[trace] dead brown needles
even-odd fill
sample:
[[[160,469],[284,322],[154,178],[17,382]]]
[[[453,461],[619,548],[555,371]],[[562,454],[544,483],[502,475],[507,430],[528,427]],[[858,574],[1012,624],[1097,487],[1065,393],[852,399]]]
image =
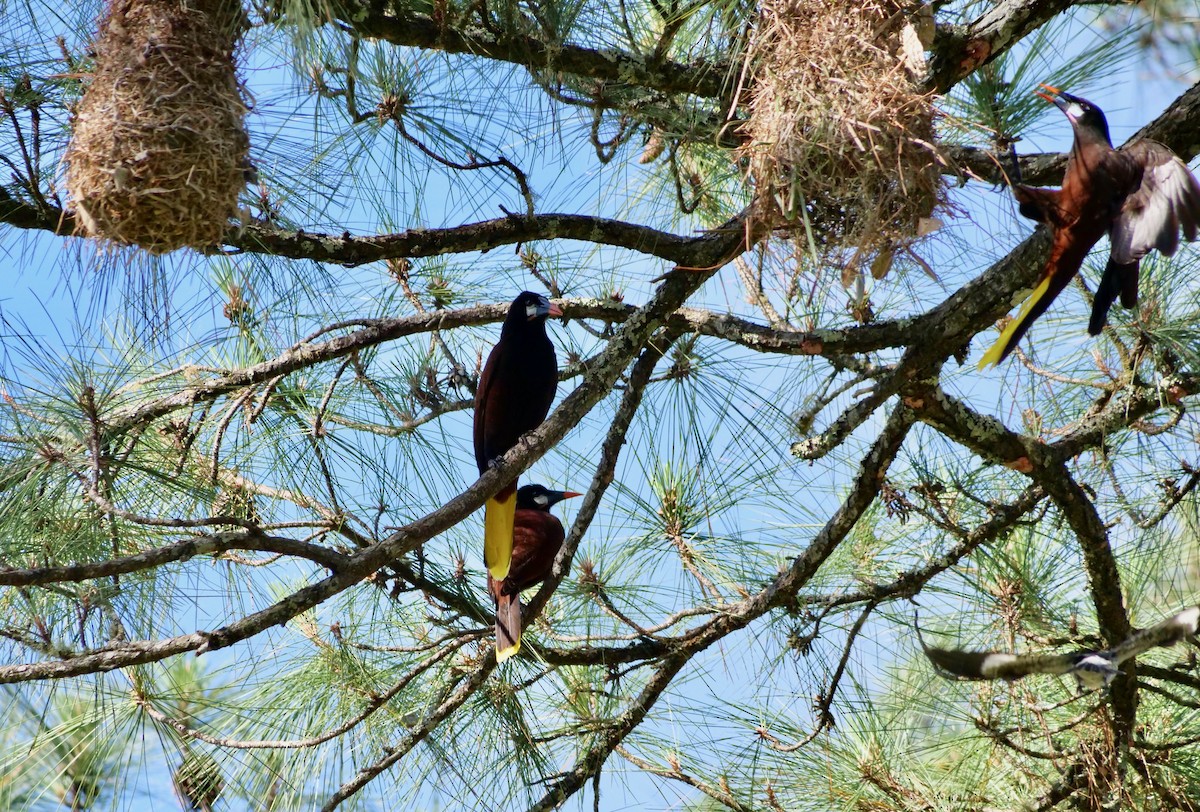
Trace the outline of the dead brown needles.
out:
[[[808,225],[818,249],[856,248],[855,265],[914,236],[942,199],[941,167],[944,163],[935,145],[932,98],[917,87],[924,60],[919,31],[898,0],[761,0],[758,28],[748,56],[749,118],[740,130],[747,141],[743,150],[761,207],[775,228]]]
[[[95,43],[95,66],[75,115],[72,138],[66,153],[67,183],[83,233],[161,254],[185,246],[204,248],[219,243],[237,209],[237,197],[245,182],[249,142],[243,122],[247,107],[235,71],[234,48],[246,22],[238,0],[111,0]]]

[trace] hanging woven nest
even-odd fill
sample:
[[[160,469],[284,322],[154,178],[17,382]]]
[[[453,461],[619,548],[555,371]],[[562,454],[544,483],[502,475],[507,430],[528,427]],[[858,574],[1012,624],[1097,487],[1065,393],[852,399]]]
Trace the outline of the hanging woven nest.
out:
[[[943,200],[942,170],[946,163],[935,146],[933,98],[917,86],[925,61],[917,30],[905,13],[910,4],[893,0],[761,0],[757,31],[748,55],[749,117],[741,129],[746,145],[742,149],[760,206],[773,228],[803,228],[805,242],[810,232],[820,250],[853,248],[857,265],[928,228],[930,214]]]
[[[94,44],[95,67],[74,117],[72,137],[65,156],[68,186],[80,227],[85,234],[161,254],[184,246],[202,249],[219,243],[237,209],[238,195],[245,183],[249,143],[243,121],[248,108],[235,72],[234,48],[247,22],[238,0],[111,0]]]

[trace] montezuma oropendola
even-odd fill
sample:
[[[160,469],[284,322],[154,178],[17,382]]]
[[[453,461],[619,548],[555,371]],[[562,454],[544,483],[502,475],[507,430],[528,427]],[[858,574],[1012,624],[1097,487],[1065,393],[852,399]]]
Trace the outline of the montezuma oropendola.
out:
[[[474,407],[474,450],[479,473],[484,474],[496,459],[513,447],[521,436],[539,426],[547,415],[557,387],[558,371],[554,347],[546,333],[546,320],[549,315],[561,315],[562,311],[539,294],[526,291],[519,294],[510,305],[499,340],[490,353],[477,386]],[[502,580],[508,575],[513,541],[513,528],[517,483],[515,478],[485,504],[485,563],[492,578]]]
[[[549,512],[552,506],[565,499],[583,495],[573,491],[551,491],[540,485],[524,485],[517,491],[514,518],[511,564],[507,577],[500,581],[488,575],[488,591],[496,603],[496,639],[497,661],[502,662],[519,651],[522,627],[520,593],[543,581],[549,574],[556,556],[565,538],[564,529],[559,519]]]
[[[1125,307],[1136,306],[1140,260],[1153,248],[1170,257],[1178,246],[1180,228],[1188,240],[1195,240],[1200,222],[1200,186],[1185,165],[1167,146],[1143,138],[1114,150],[1103,111],[1086,100],[1043,84],[1039,95],[1062,110],[1072,125],[1074,139],[1060,190],[1014,185],[1013,190],[1022,215],[1045,224],[1053,230],[1050,256],[1037,285],[1016,318],[1011,321],[980,362],[979,367],[1002,362],[1023,335],[1073,277],[1096,242],[1107,232],[1111,243],[1110,255],[1095,296],[1087,332],[1097,336],[1106,323],[1108,311],[1118,296]]]

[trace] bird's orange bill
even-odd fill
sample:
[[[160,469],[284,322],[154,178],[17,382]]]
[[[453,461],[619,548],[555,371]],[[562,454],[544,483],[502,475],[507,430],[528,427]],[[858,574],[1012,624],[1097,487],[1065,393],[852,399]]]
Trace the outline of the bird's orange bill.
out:
[[[569,491],[564,491],[562,498],[565,499],[577,497],[584,495],[582,493]]]
[[[486,502],[485,511],[485,536],[484,555],[489,574],[498,581],[502,581],[507,577],[511,563],[516,495],[516,487],[510,486]]]
[[[495,629],[495,640],[497,663],[501,663],[516,654],[520,650],[521,636],[521,606],[518,594],[497,594]]]
[[[550,301],[549,306],[549,316],[562,316],[563,312],[560,306]]]
[[[1040,83],[1040,88],[1048,91],[1056,95],[1056,96],[1062,92],[1059,89],[1044,83]],[[1034,91],[1036,95],[1052,103],[1057,103],[1055,98],[1044,93],[1040,91]]]
[[[1028,326],[1040,313],[1033,313],[1034,309],[1046,295],[1051,285],[1052,275],[1047,275],[1025,300],[1020,312],[1017,317],[1011,320],[1002,332],[999,338],[988,350],[978,364],[978,368],[981,372],[989,365],[997,365],[1005,358],[1018,338]]]

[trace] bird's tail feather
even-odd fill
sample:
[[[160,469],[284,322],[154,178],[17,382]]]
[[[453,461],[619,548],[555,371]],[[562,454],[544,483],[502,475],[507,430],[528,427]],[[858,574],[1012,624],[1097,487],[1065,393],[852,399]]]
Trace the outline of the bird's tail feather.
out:
[[[521,606],[518,594],[497,594],[495,633],[495,641],[497,661],[499,663],[516,654],[520,650],[521,636]]]
[[[485,511],[485,543],[484,547],[485,561],[490,575],[498,581],[503,581],[507,576],[510,568],[513,543],[513,533],[516,498],[515,481],[486,502]]]
[[[1129,308],[1137,305],[1137,292],[1140,262],[1136,259],[1130,263],[1117,263],[1111,257],[1104,270],[1095,295],[1088,330],[1090,335],[1098,335],[1106,324],[1108,312],[1119,297],[1123,306]]]
[[[990,364],[999,364],[1005,359],[1028,330],[1032,324],[1049,306],[1069,281],[1073,274],[1051,274],[1046,276],[1028,296],[1019,314],[1004,329],[999,338],[989,349],[978,364],[978,368],[982,370]]]

